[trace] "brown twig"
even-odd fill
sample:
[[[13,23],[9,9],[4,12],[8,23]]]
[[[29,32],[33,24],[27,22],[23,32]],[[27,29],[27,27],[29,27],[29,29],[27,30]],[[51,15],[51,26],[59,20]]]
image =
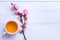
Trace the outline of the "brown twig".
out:
[[[26,15],[21,15],[23,14],[18,11],[18,6],[17,8],[16,4],[12,3],[11,4],[13,8],[17,13],[17,15],[21,16],[20,17],[20,21],[22,25],[22,32],[21,32],[23,35],[25,40],[27,40],[25,34],[25,30],[24,30],[26,26],[26,22],[25,24],[26,19]],[[24,17],[24,21],[23,19]],[[23,17],[23,18],[22,19],[22,17]]]
[[[22,28],[22,33],[24,37],[25,40],[27,40],[24,32],[24,28]]]
[[[22,13],[18,13],[19,16],[20,14],[20,21],[22,24],[22,32],[21,33],[23,34],[24,38],[24,40],[27,40],[25,35],[24,28],[25,25],[24,24],[25,20],[23,23],[23,20],[22,15],[23,17]]]

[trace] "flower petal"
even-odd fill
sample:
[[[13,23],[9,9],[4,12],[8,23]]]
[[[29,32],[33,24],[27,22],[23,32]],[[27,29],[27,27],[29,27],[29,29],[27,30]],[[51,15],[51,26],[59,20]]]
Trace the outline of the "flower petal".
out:
[[[25,9],[22,11],[24,12],[22,13],[27,15],[28,14],[28,10],[26,9]]]

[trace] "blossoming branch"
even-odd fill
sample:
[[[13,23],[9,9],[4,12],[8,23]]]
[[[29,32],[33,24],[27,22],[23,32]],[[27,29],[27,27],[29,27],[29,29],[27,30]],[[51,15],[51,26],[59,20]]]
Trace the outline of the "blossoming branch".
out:
[[[20,33],[22,33],[24,37],[25,40],[27,40],[25,34],[26,27],[28,16],[28,11],[29,10],[25,9],[21,12],[17,9],[19,9],[17,5],[16,7],[16,4],[12,3],[11,4],[13,11],[14,9],[15,15],[18,15],[18,18],[21,23],[22,30],[20,30]]]

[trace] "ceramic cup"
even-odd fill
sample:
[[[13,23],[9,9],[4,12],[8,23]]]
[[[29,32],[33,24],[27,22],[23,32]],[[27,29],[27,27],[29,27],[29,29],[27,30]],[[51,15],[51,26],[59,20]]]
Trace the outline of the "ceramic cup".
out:
[[[6,23],[4,28],[5,30],[4,35],[6,33],[10,34],[14,34],[18,32],[18,23],[16,21],[12,20],[11,20],[7,22]]]

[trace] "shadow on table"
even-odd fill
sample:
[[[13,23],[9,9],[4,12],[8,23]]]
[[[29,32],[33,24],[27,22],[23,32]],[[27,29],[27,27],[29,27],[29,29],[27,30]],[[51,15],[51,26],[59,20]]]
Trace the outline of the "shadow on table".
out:
[[[2,34],[2,40],[12,40],[15,36],[17,34],[11,35],[7,33],[6,34]],[[3,28],[3,33],[5,31]]]

